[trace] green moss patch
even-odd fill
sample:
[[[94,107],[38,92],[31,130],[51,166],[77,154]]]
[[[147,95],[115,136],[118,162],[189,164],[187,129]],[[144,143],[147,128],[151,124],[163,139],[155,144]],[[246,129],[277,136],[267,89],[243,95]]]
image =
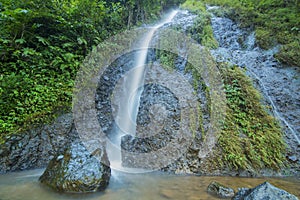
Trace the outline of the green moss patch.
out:
[[[202,1],[194,0],[188,0],[184,2],[181,6],[181,8],[190,10],[191,12],[195,13],[199,13],[206,12],[206,9],[204,3]]]
[[[226,114],[226,118],[224,122],[224,127],[218,138],[218,144],[222,151],[222,165],[234,169],[261,169],[266,168],[279,169],[282,167],[285,160],[284,155],[286,147],[283,138],[281,129],[277,122],[267,111],[266,107],[261,104],[261,96],[257,90],[253,86],[251,81],[239,67],[229,67],[224,64],[220,64],[220,69],[224,78],[224,91],[225,89],[228,108]]]
[[[274,46],[275,44],[276,46],[276,41],[273,36],[273,34],[269,31],[262,28],[257,28],[255,32],[256,36],[256,40],[257,40],[256,42],[260,47],[264,49],[268,49]]]
[[[282,46],[280,52],[274,56],[278,59],[278,60],[284,63],[288,63],[292,65],[299,66],[300,66],[300,40],[296,41],[294,41],[288,44]]]
[[[207,12],[204,4],[200,1],[192,0],[187,0],[181,7],[197,14],[197,18],[195,20],[193,25],[188,31],[191,35],[192,38],[198,42],[198,43],[211,49],[214,49],[218,47],[218,43],[214,37],[213,35],[213,31],[211,25],[211,15]]]

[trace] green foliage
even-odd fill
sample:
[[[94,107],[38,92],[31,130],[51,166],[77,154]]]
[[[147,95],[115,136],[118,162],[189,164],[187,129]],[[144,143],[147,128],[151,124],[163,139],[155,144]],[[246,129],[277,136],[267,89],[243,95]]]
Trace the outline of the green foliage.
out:
[[[203,2],[196,0],[188,0],[184,2],[181,6],[181,8],[190,10],[192,12],[197,13],[201,13],[206,12],[206,9],[204,4],[203,3]]]
[[[201,1],[189,0],[188,0],[181,6],[182,8],[187,9],[197,14],[197,18],[195,20],[193,25],[188,31],[191,35],[193,39],[200,43],[200,44],[209,48],[213,49],[218,47],[218,43],[215,39],[213,35],[213,31],[211,26],[211,22],[210,15],[206,10],[204,5]]]
[[[272,47],[276,44],[276,42],[273,37],[272,33],[268,30],[266,30],[262,28],[257,28],[255,32],[256,33],[256,37],[257,43],[260,47],[264,49],[268,49]]]
[[[99,0],[35,0],[31,1],[23,0],[1,0],[0,5],[0,94],[0,142],[14,133],[20,132],[37,124],[47,122],[55,116],[56,111],[69,110],[71,106],[72,90],[76,74],[84,57],[99,43],[107,38],[128,27],[136,24],[141,20],[148,20],[158,15],[162,9],[180,2],[180,0],[165,1],[149,0],[132,0],[128,1],[118,0],[111,1]]]
[[[174,70],[176,65],[175,66],[175,61],[177,57],[178,56],[174,54],[163,50],[157,50],[155,51],[157,58],[158,56],[159,60],[160,63],[163,68],[169,71],[173,71]]]
[[[229,67],[224,64],[220,64],[220,69],[224,78],[224,87],[226,94],[228,108],[223,130],[219,136],[218,143],[223,152],[223,164],[234,169],[245,169],[250,170],[267,168],[278,169],[283,166],[284,160],[285,145],[280,127],[275,119],[269,115],[265,108],[261,103],[261,97],[257,90],[253,86],[251,81],[239,67]]]
[[[296,66],[300,66],[300,41],[298,40],[282,46],[280,52],[274,56],[278,59],[278,60],[282,62],[291,64]]]
[[[33,78],[26,74],[22,75],[13,73],[12,74],[2,77],[0,85],[1,91],[1,119],[0,117],[1,125],[0,130],[3,137],[10,132],[18,132],[25,128],[27,128],[35,123],[44,122],[53,117],[52,114],[55,111],[69,109],[69,103],[72,97],[72,88],[73,84],[72,82],[66,83],[61,78],[57,79],[48,80],[48,77],[38,77],[44,75],[33,75],[37,78]],[[40,79],[45,79],[43,83]]]
[[[294,62],[298,60],[299,44],[294,42],[300,40],[300,5],[299,1],[290,1],[268,0],[264,1],[252,0],[204,0],[202,1],[208,4],[220,5],[227,8],[227,13],[225,15],[239,22],[241,27],[255,27],[257,39],[257,44],[261,47],[265,49],[269,48],[278,43],[282,44],[283,46],[277,56],[280,61],[287,64],[299,66],[299,62]]]

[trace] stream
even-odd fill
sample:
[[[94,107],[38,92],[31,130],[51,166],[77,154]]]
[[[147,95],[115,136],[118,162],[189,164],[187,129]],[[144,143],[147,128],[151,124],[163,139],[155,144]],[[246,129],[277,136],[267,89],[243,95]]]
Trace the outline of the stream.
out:
[[[210,200],[219,199],[207,193],[206,188],[213,180],[229,186],[236,190],[239,187],[254,187],[263,182],[268,181],[272,184],[289,192],[300,198],[300,180],[295,178],[252,178],[230,177],[217,177],[195,176],[186,176],[172,175],[158,172],[154,173],[134,174],[121,173],[116,171],[112,171],[112,177],[109,186],[104,192],[91,194],[63,194],[57,193],[43,186],[38,182],[38,178],[42,173],[44,169],[39,169],[1,175],[0,182],[0,200],[55,200],[72,200],[76,199],[97,200],[165,200],[169,199],[176,200]]]

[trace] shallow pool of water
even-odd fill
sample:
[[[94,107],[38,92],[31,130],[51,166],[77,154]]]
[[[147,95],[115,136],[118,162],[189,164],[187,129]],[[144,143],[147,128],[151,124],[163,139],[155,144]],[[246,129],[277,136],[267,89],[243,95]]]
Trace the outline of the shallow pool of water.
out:
[[[192,200],[210,200],[217,199],[206,192],[207,186],[213,181],[217,181],[225,185],[228,185],[236,190],[240,187],[253,187],[266,181],[295,195],[299,198],[300,196],[300,178],[252,178],[230,177],[183,176],[160,173],[130,174],[117,172],[113,171],[109,187],[103,192],[99,192],[92,194],[86,194],[82,195],[78,194],[63,194],[57,193],[41,185],[38,181],[39,176],[42,174],[44,169],[40,169],[38,170],[31,170],[22,172],[0,175],[0,200],[55,200],[68,200],[75,199],[98,200],[149,200],[153,199],[158,200],[172,199],[177,200],[187,199]]]

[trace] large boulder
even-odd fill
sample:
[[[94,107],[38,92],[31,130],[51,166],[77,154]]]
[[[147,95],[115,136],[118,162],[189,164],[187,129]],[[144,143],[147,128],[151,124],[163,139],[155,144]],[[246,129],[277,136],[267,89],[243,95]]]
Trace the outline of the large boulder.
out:
[[[51,160],[47,168],[43,174],[40,178],[40,182],[59,192],[73,192],[80,193],[100,191],[105,189],[109,183],[111,172],[107,155],[105,149],[98,149],[91,154],[85,147],[82,143],[78,142],[73,142],[70,147],[65,150],[63,154],[58,155]]]
[[[267,182],[265,182],[252,189],[244,188],[239,189],[238,193],[234,196],[233,200],[297,200],[299,199],[295,196],[289,193],[284,190],[278,188],[274,186]]]
[[[222,198],[232,198],[234,195],[234,190],[231,188],[225,186],[217,182],[213,181],[214,182],[210,183],[207,189],[207,192],[215,196]]]

